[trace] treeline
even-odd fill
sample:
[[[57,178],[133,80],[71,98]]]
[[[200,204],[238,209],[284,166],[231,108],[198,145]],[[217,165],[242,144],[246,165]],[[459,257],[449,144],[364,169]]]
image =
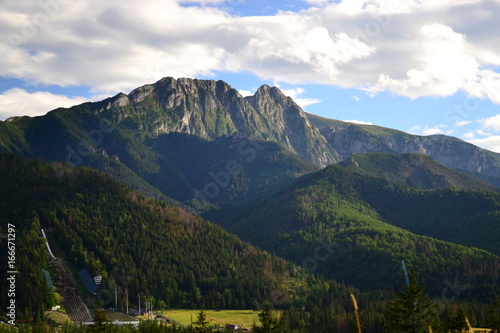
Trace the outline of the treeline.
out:
[[[401,292],[396,292],[381,315],[376,326],[371,326],[365,314],[357,315],[358,303],[355,296],[351,294],[352,311],[355,315],[350,317],[349,321],[338,320],[335,315],[337,308],[329,307],[327,311],[307,311],[303,308],[297,309],[292,307],[277,314],[270,302],[264,302],[258,314],[259,322],[252,325],[251,331],[255,333],[301,333],[346,332],[354,331],[361,332],[407,332],[424,333],[430,331],[440,333],[450,333],[469,332],[474,327],[487,327],[484,332],[489,331],[493,333],[500,333],[500,299],[498,295],[493,298],[485,310],[486,322],[479,325],[463,307],[455,307],[446,311],[441,311],[435,302],[429,299],[424,287],[419,284],[416,275],[410,274],[409,283]],[[32,322],[19,325],[15,328],[5,325],[0,325],[0,332],[100,332],[189,333],[208,333],[221,328],[210,324],[203,310],[199,311],[196,320],[186,327],[174,324],[164,324],[154,320],[141,321],[138,327],[126,326],[118,326],[108,323],[103,310],[96,310],[93,325],[85,326],[69,323],[56,326],[44,322],[42,318],[35,318]],[[234,332],[234,329],[226,329],[225,332]]]

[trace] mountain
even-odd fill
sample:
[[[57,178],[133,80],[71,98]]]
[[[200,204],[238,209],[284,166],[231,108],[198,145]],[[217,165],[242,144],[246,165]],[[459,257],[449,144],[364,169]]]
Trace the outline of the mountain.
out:
[[[67,109],[59,108],[41,117],[16,117],[0,123],[0,151],[10,152],[29,158],[41,158],[48,161],[65,161],[76,166],[87,166],[99,169],[148,196],[172,202],[170,198],[182,202],[202,199],[207,207],[197,207],[196,211],[218,210],[220,205],[231,209],[260,198],[289,183],[299,176],[318,169],[318,165],[325,165],[337,160],[336,154],[315,127],[310,124],[302,110],[289,98],[284,96],[277,88],[261,87],[254,96],[244,98],[235,90],[223,82],[166,78],[154,84],[137,88],[128,95],[123,94],[95,103],[86,103]],[[229,184],[215,176],[227,173],[227,165],[239,168],[233,170]],[[192,207],[197,202],[188,202]]]
[[[356,153],[346,160],[338,164],[357,173],[370,176],[386,178],[389,181],[398,183],[420,189],[430,189],[449,188],[494,191],[497,189],[492,185],[481,182],[474,178],[444,166],[438,163],[428,156],[414,153],[398,154],[386,153]]]
[[[348,159],[353,154],[362,152],[421,153],[430,156],[440,163],[495,185],[500,185],[496,178],[499,174],[497,155],[456,139],[442,136],[420,137],[382,127],[357,125],[305,114],[296,103],[275,87],[261,86],[253,96],[243,97],[227,84],[221,81],[165,78],[153,84],[140,87],[126,95],[122,93],[99,102],[82,104],[69,108],[56,109],[41,117],[16,117],[0,123],[0,150],[31,158],[41,158],[48,161],[65,161],[77,166],[97,168],[149,196],[167,201],[173,199],[193,206],[200,197],[206,204],[197,211],[213,211],[223,208],[236,209],[244,204],[263,197],[287,185],[297,177],[332,163]],[[236,163],[244,169],[237,177],[233,174],[229,185],[214,180],[212,176],[226,172],[228,164]],[[267,147],[265,152],[256,148]]]
[[[129,289],[130,295],[151,295],[166,302],[170,307],[245,308],[253,307],[254,302],[260,302],[278,290],[287,293],[293,290],[294,281],[304,279],[304,274],[282,259],[264,252],[241,240],[218,227],[177,207],[144,197],[98,171],[87,168],[77,169],[65,164],[29,160],[8,154],[0,154],[0,207],[3,211],[1,223],[5,231],[8,223],[14,224],[17,235],[16,267],[20,273],[16,281],[18,289],[23,291],[17,300],[19,309],[29,308],[33,309],[50,300],[41,269],[48,269],[48,254],[40,231],[40,227],[47,228],[55,253],[78,270],[85,268],[93,275],[101,274],[103,279],[102,289],[111,289],[116,283]],[[0,295],[0,303],[5,305],[7,293]],[[7,255],[0,259],[2,266],[7,267]],[[7,248],[6,239],[1,238],[0,244]],[[5,282],[8,273],[4,270],[1,275]],[[127,276],[126,281],[117,278]],[[33,289],[33,293],[26,292]]]
[[[205,139],[213,139],[237,132],[250,139],[278,142],[289,151],[294,152],[305,159],[322,166],[338,161],[338,156],[315,127],[311,125],[304,112],[291,98],[287,97],[277,88],[265,85],[259,88],[254,95],[244,98],[225,82],[182,78],[177,80],[170,78],[165,78],[152,85],[146,85],[132,91],[129,95],[121,94],[102,102],[89,105],[93,113],[105,117],[140,136],[155,137],[163,133],[179,132],[198,136]]]
[[[84,167],[76,168],[64,163],[51,163],[0,153],[0,208],[3,212],[0,223],[7,232],[9,224],[14,225],[16,236],[16,295],[17,319],[26,320],[30,312],[40,313],[53,306],[61,304],[59,289],[63,287],[60,276],[49,262],[49,255],[39,229],[44,228],[57,259],[58,266],[63,265],[75,276],[77,292],[91,309],[114,306],[116,291],[119,308],[125,309],[127,291],[130,308],[138,305],[140,293],[143,307],[146,301],[156,304],[153,308],[226,309],[260,309],[264,301],[283,311],[287,326],[309,332],[328,333],[334,327],[339,331],[351,328],[353,321],[352,306],[349,295],[353,294],[366,306],[359,312],[367,319],[363,322],[373,331],[381,318],[380,309],[390,296],[389,292],[363,293],[352,287],[309,274],[302,268],[243,241],[214,224],[192,215],[180,208],[143,196],[99,171]],[[77,272],[85,269],[92,275],[100,274],[104,280],[96,296],[84,290]],[[7,307],[8,293],[1,293],[0,306]],[[1,256],[0,265],[7,267],[8,256]],[[0,237],[0,246],[7,248],[7,237]],[[0,275],[7,282],[7,271],[3,270]]]
[[[485,150],[457,138],[443,135],[419,136],[379,126],[354,124],[307,114],[309,119],[320,131],[333,148],[340,154],[342,160],[346,160],[356,153],[379,152],[402,154],[407,153],[415,153],[427,155],[442,164],[461,172],[467,172],[472,176],[500,187],[500,154]]]
[[[466,285],[463,297],[486,299],[489,292],[498,289],[497,280],[500,276],[500,256],[498,218],[500,194],[495,192],[449,189],[421,190],[402,185],[393,181],[360,173],[349,166],[332,165],[320,171],[302,177],[292,185],[250,208],[226,228],[244,239],[318,273],[339,281],[344,281],[364,290],[393,288],[401,284],[400,263],[402,259],[410,266],[423,274],[428,290],[436,296],[443,290],[443,281],[457,279]]]
[[[499,228],[500,192],[475,178],[495,184],[498,171],[497,155],[454,138],[443,136],[420,137],[382,127],[351,124],[306,114],[277,88],[262,85],[253,96],[245,97],[222,81],[165,78],[157,82],[98,102],[57,109],[41,117],[16,117],[0,123],[0,154],[0,167],[2,224],[16,221],[20,227],[21,264],[38,286],[45,283],[40,273],[48,258],[37,230],[45,225],[59,255],[78,268],[86,267],[92,274],[102,271],[107,288],[124,272],[132,278],[127,284],[135,295],[139,292],[164,300],[169,306],[243,308],[283,293],[291,301],[277,304],[298,309],[307,322],[322,321],[310,332],[329,332],[329,324],[335,321],[339,331],[349,331],[350,292],[359,296],[373,324],[393,290],[400,290],[404,284],[401,260],[417,270],[434,298],[439,296],[452,280],[460,284],[460,304],[488,300],[491,292],[499,292],[500,264]],[[52,296],[45,290],[33,292],[33,302],[23,297],[27,308],[41,300],[50,305]],[[30,291],[30,282],[24,279],[19,288]],[[29,270],[25,267],[33,260],[38,263]]]

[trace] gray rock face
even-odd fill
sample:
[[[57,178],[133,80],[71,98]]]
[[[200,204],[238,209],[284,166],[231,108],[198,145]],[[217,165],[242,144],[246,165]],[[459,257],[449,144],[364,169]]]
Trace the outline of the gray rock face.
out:
[[[252,139],[267,140],[280,143],[288,150],[318,165],[323,166],[339,161],[340,157],[315,126],[311,124],[302,109],[290,98],[285,96],[279,89],[266,86],[259,88],[254,96],[243,98],[238,92],[223,81],[165,78],[152,85],[145,85],[134,90],[128,95],[121,94],[100,103],[96,111],[125,127],[138,132],[147,137],[154,137],[163,133],[180,132],[199,136],[206,139],[213,139],[238,132]]]
[[[500,177],[500,154],[488,151],[456,138],[443,135],[423,136],[413,135],[390,129],[378,128],[374,131],[375,126],[347,125],[338,121],[337,125],[324,126],[320,130],[332,147],[339,152],[343,161],[358,153],[381,152],[402,154],[407,153],[415,153],[427,155],[442,164],[452,168],[495,177]]]

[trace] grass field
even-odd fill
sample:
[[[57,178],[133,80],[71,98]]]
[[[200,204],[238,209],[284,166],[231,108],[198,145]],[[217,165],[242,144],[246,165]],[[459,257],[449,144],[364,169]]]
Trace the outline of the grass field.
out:
[[[117,312],[110,310],[105,310],[105,314],[107,319],[110,321],[116,321],[114,320],[123,321],[137,321],[137,318],[133,317],[121,312]]]
[[[46,317],[52,320],[56,323],[59,324],[63,324],[67,322],[73,322],[67,314],[56,311],[46,311],[45,314]]]
[[[244,328],[251,328],[254,322],[259,324],[258,311],[248,310],[222,310],[218,311],[214,310],[204,310],[208,321],[209,319],[211,325],[223,326],[225,324],[240,325]],[[191,325],[191,320],[195,322],[199,313],[199,310],[167,310],[162,312],[164,316],[174,320],[179,323],[185,325]]]

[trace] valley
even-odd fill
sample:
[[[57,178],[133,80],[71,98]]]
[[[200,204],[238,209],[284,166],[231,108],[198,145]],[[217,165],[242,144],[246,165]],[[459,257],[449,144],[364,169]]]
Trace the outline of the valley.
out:
[[[70,318],[75,322],[90,321],[103,308],[113,307],[116,288],[118,307],[123,311],[126,303],[135,308],[147,301],[158,311],[185,311],[194,317],[203,309],[212,316],[230,311],[246,313],[258,324],[266,304],[279,312],[280,332],[345,332],[357,329],[351,294],[358,300],[360,317],[366,332],[382,331],[388,306],[407,285],[401,261],[414,273],[436,307],[442,324],[462,309],[475,327],[490,327],[489,309],[500,289],[500,155],[449,136],[417,136],[377,126],[352,124],[308,114],[276,87],[263,86],[252,96],[245,97],[223,81],[167,78],[97,102],[56,109],[41,117],[14,117],[0,123],[0,205],[2,227],[15,221],[19,234],[19,289],[23,291],[17,299],[19,317],[26,312],[39,315],[59,302],[60,296]],[[78,295],[62,263],[102,278],[101,293]],[[43,272],[51,265],[40,228],[50,229],[50,241],[60,251],[55,288],[50,290]],[[145,323],[153,333],[161,330],[155,323]],[[167,326],[173,333],[187,328]],[[2,307],[8,300],[5,294],[0,294]],[[0,258],[0,267],[5,267],[7,258]]]

